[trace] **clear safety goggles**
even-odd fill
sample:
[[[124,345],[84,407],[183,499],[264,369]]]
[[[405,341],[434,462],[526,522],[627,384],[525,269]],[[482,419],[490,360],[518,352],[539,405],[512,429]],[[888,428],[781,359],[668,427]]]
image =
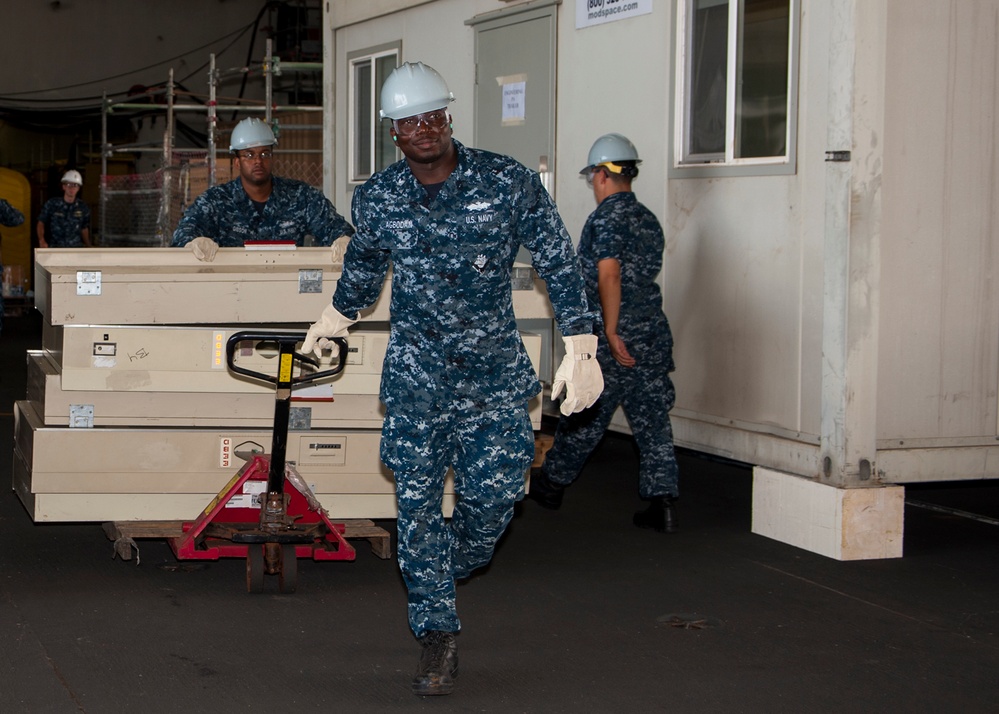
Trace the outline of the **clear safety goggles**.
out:
[[[606,162],[592,166],[583,170],[582,174],[585,178],[588,186],[592,187],[595,174],[603,170],[605,170],[611,173],[624,176],[633,176],[638,173],[631,167],[621,166],[612,162]]]
[[[584,177],[588,187],[592,187],[594,180],[594,176],[602,170],[607,167],[603,165],[598,165],[590,168],[585,172]]]
[[[419,131],[421,126],[424,126],[431,130],[442,130],[449,122],[449,117],[447,111],[443,109],[437,110],[395,120],[393,120],[393,127],[398,135],[407,138],[413,135]]]
[[[266,161],[271,159],[273,155],[273,150],[263,150],[255,152],[249,150],[237,151],[237,156],[242,160],[252,162],[257,160]]]

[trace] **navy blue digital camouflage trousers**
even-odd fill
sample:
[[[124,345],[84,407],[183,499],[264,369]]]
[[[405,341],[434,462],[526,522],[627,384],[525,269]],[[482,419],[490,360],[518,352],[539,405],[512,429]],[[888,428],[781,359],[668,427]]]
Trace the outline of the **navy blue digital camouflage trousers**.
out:
[[[408,616],[411,629],[418,638],[432,630],[455,632],[461,630],[455,602],[455,582],[490,562],[497,542],[512,518],[515,502],[523,497],[526,472],[534,458],[534,435],[526,404],[475,413],[410,414],[392,409],[384,419],[381,443],[381,459],[394,473],[398,506],[398,561],[408,592]],[[441,512],[448,466],[453,469],[456,502],[451,520],[446,521]]]
[[[672,428],[669,413],[675,403],[675,388],[669,375],[668,356],[660,345],[628,344],[629,350],[638,362],[633,368],[623,367],[613,359],[605,342],[598,345],[598,357],[606,385],[594,406],[574,414],[561,416],[552,447],[547,453],[542,471],[549,480],[559,485],[568,485],[578,477],[591,453],[600,442],[617,408],[623,407],[639,451],[639,495],[643,500],[661,496],[678,497],[678,468],[674,448]]]

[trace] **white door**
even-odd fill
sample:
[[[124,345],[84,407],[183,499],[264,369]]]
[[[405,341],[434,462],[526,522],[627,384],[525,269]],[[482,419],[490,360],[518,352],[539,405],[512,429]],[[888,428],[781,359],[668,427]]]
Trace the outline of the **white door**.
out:
[[[543,183],[550,192],[554,188],[555,101],[556,17],[558,1],[545,3],[532,3],[482,15],[466,22],[475,29],[475,50],[476,72],[473,143],[475,147],[510,156],[539,173]],[[553,320],[518,320],[519,329],[542,335],[541,361],[538,374],[541,380],[550,383],[554,372],[552,364]],[[525,249],[521,249],[518,261],[529,262],[530,258]]]

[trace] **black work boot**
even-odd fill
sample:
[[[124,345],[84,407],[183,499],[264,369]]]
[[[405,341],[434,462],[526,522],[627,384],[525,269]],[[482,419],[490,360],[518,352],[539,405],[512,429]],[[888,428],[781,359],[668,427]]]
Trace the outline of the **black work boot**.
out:
[[[636,513],[633,518],[634,525],[643,528],[653,528],[656,532],[675,533],[678,527],[678,522],[675,498],[667,496],[653,498],[646,510]]]
[[[454,632],[429,631],[420,640],[423,649],[417,671],[412,682],[412,689],[415,694],[422,696],[447,695],[452,693],[454,686],[454,679],[458,673],[458,658]]]
[[[544,508],[552,510],[558,510],[562,504],[565,487],[555,483],[548,479],[543,473],[540,468],[536,469],[532,469],[528,497],[537,502]]]

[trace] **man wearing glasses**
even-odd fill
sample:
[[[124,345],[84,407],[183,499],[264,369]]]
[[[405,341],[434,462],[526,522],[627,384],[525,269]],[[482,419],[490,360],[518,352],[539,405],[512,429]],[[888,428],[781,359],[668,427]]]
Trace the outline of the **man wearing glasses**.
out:
[[[240,176],[225,184],[211,187],[196,199],[179,222],[171,244],[176,247],[188,245],[199,260],[209,262],[213,260],[219,247],[240,247],[255,241],[293,241],[301,247],[307,235],[314,236],[314,245],[331,246],[339,237],[352,235],[354,230],[321,192],[301,181],[274,176],[272,170],[274,146],[278,143],[268,124],[256,118],[247,118],[238,123],[232,132],[230,149]]]
[[[460,628],[455,602],[455,583],[488,563],[524,492],[525,475],[534,457],[534,437],[527,404],[542,389],[518,333],[512,303],[511,269],[521,244],[531,252],[534,269],[544,279],[566,347],[566,358],[556,373],[552,397],[566,389],[562,412],[581,410],[594,402],[604,386],[595,356],[597,340],[579,266],[565,226],[538,175],[510,158],[466,147],[453,139],[448,104],[454,99],[441,75],[423,63],[405,64],[391,72],[381,89],[382,117],[392,120],[390,134],[405,158],[377,173],[355,191],[351,210],[358,232],[350,241],[332,303],[309,331],[302,350],[319,352],[330,344],[326,338],[345,336],[361,310],[374,303],[392,264],[391,336],[383,366],[380,397],[386,408],[380,448],[382,461],[394,471],[398,510],[398,560],[408,592],[409,625],[422,646],[420,662],[411,687],[419,696],[451,694],[458,668],[455,636]],[[453,468],[457,500],[450,523],[441,514],[447,468]]]

